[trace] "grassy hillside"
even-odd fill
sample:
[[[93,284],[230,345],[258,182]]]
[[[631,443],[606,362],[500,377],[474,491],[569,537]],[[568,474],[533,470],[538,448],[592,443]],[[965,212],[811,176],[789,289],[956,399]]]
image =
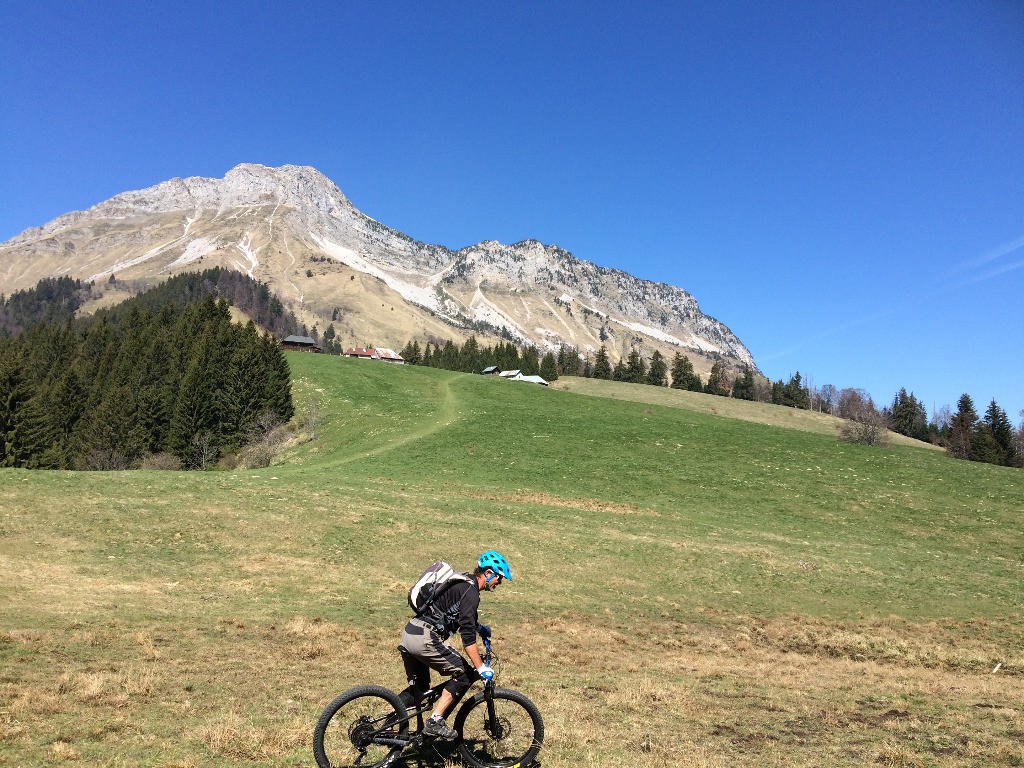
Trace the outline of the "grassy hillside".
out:
[[[1024,587],[1024,473],[952,460],[928,448],[899,446],[884,450],[839,444],[832,434],[723,417],[675,402],[636,402],[467,375],[320,356],[291,356],[299,411],[316,406],[315,438],[296,440],[279,465],[266,470],[207,473],[55,473],[0,471],[0,764],[137,766],[309,765],[309,737],[319,709],[338,691],[363,681],[403,686],[395,645],[406,616],[405,590],[424,564],[440,557],[468,568],[475,553],[493,547],[508,555],[516,578],[482,601],[482,619],[494,625],[504,685],[521,688],[542,706],[549,732],[543,766],[1024,766],[1024,643],[1020,632]]]

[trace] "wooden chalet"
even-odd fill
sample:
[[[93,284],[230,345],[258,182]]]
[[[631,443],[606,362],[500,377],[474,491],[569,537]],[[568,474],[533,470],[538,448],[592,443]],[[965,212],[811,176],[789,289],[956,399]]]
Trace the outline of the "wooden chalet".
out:
[[[282,348],[287,351],[300,351],[318,353],[322,353],[323,349],[313,338],[306,336],[290,335],[281,342]]]

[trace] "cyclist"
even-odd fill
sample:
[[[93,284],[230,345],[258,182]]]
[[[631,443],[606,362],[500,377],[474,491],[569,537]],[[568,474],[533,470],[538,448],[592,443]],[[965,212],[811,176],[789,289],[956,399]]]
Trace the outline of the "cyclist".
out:
[[[481,591],[494,591],[503,581],[512,579],[511,570],[505,557],[492,549],[480,555],[476,567],[467,580],[459,580],[443,592],[424,614],[412,618],[404,629],[399,646],[409,685],[400,695],[407,707],[415,706],[430,687],[430,669],[451,678],[445,686],[424,729],[424,734],[449,741],[456,738],[456,733],[443,719],[453,704],[458,701],[476,679],[490,680],[494,673],[490,666],[484,664],[477,646],[477,635],[486,638],[490,636],[490,627],[478,624],[478,609]],[[446,642],[457,629],[469,661]]]

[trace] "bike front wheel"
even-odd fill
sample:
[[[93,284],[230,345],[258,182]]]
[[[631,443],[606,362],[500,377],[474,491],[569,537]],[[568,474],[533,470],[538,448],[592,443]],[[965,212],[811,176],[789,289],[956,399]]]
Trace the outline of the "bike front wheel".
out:
[[[329,703],[321,715],[314,729],[313,742],[314,755],[319,768],[385,768],[393,763],[403,747],[395,741],[405,741],[408,729],[408,721],[404,719],[405,708],[398,696],[388,689],[378,686],[360,686],[342,693]]]
[[[543,742],[544,732],[543,720],[536,705],[521,693],[508,689],[498,688],[493,690],[490,703],[486,692],[480,692],[462,706],[454,723],[454,728],[461,736],[459,751],[462,758],[468,765],[480,768],[511,768],[516,765],[525,768],[534,762]]]

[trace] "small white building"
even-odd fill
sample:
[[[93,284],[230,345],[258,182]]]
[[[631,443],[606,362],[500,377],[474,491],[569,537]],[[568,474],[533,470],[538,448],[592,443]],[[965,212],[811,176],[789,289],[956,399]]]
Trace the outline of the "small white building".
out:
[[[549,386],[549,383],[539,375],[528,375],[524,376],[521,372],[516,376],[512,377],[511,380],[516,381],[520,381],[539,384],[545,386]]]

